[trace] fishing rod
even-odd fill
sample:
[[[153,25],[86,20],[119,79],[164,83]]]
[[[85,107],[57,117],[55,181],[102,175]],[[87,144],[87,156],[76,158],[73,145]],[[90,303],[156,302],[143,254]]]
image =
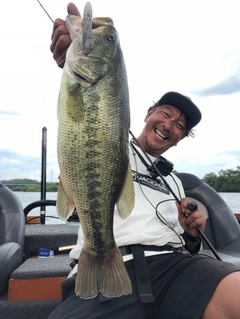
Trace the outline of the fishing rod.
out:
[[[53,23],[54,23],[53,19],[51,17],[43,6],[39,0],[37,0],[40,5],[47,15],[52,22]],[[58,64],[59,65],[65,61],[65,57],[63,60],[56,64]]]
[[[40,5],[50,19],[54,24],[54,21],[53,20],[45,9],[39,0],[37,0]]]
[[[151,159],[147,153],[145,152],[136,138],[131,131],[130,129],[129,132],[146,157],[150,163],[154,168],[157,173],[163,182],[172,194],[180,206],[181,202],[180,199],[179,199],[172,189],[155,164]],[[210,249],[217,259],[222,261],[222,260],[215,249],[210,242],[206,236],[198,226],[196,226],[196,228]],[[192,212],[196,210],[198,206],[190,203],[186,208]]]

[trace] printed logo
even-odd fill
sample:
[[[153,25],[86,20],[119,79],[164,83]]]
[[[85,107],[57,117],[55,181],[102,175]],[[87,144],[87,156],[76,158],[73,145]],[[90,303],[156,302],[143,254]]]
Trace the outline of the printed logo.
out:
[[[156,178],[153,178],[148,175],[142,174],[133,170],[132,171],[133,181],[141,184],[142,185],[169,195],[170,193],[169,189],[166,186],[160,179],[159,176],[156,180]]]

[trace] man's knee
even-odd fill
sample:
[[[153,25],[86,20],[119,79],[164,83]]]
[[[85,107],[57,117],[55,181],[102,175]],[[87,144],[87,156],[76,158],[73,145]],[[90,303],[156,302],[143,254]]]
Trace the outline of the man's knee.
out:
[[[222,319],[239,319],[240,307],[239,299],[240,283],[240,271],[232,273],[228,275],[220,282],[210,300],[203,314],[202,319],[211,319],[215,318]]]

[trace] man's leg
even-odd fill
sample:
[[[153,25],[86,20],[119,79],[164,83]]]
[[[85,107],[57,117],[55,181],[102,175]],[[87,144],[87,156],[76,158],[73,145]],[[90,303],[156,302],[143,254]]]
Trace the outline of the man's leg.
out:
[[[240,271],[234,272],[226,276],[219,284],[216,289],[205,310],[203,314],[202,319],[215,319],[213,318],[222,319],[240,319],[240,303],[239,299],[240,285]]]
[[[108,318],[117,319],[131,319],[135,318],[142,319],[149,319],[149,314],[151,310],[152,304],[141,304],[140,302],[133,263],[132,261],[128,261],[128,273],[132,283],[133,293],[129,295],[124,296],[111,299],[107,298],[99,298],[99,296],[92,299],[83,299],[75,295],[74,291],[75,289],[75,282],[73,278],[67,280],[63,287],[63,295],[65,299],[52,313],[48,319],[89,319],[87,318],[96,319],[104,319]]]

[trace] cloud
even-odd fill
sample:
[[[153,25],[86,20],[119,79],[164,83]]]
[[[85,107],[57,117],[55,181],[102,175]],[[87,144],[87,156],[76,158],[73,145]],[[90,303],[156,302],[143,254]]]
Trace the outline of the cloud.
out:
[[[34,157],[30,155],[18,154],[20,153],[13,152],[7,149],[0,149],[0,179],[2,180],[6,179],[21,178],[34,178],[39,179],[41,167],[41,159],[39,158]]]
[[[42,173],[41,171],[42,167],[42,162],[41,155],[34,156],[29,154],[25,154],[13,151],[6,148],[0,148],[0,180],[8,180],[18,178],[27,178],[39,180],[40,182]],[[46,172],[46,176],[47,182],[58,182],[59,170],[56,154],[47,154]]]
[[[222,81],[211,86],[207,88],[193,91],[191,92],[193,93],[203,97],[209,96],[222,95],[228,95],[240,92],[240,79],[239,72],[237,73],[229,76]]]
[[[0,115],[14,116],[18,116],[22,114],[19,112],[4,110],[0,110]]]
[[[219,167],[220,165],[220,169],[218,172],[221,170],[233,169],[233,170],[237,169],[238,166],[240,166],[239,157],[240,159],[240,151],[238,150],[229,150],[221,152],[217,155],[217,163]]]
[[[129,24],[136,9],[133,2],[126,12],[125,6],[112,6],[110,0],[92,0],[94,16],[111,16],[119,33],[128,73],[128,79],[130,91],[131,119],[131,129],[136,137],[140,134],[148,107],[164,93],[171,90],[176,90],[188,95],[195,90],[194,100],[201,110],[204,117],[196,130],[196,139],[186,139],[167,153],[166,157],[174,163],[177,171],[190,172],[200,177],[210,172],[218,172],[222,169],[233,168],[240,164],[240,156],[229,152],[238,148],[240,141],[238,111],[240,100],[240,51],[238,37],[240,20],[236,1],[230,5],[226,2],[209,1],[196,3],[191,1],[184,2],[174,1],[175,11],[172,10],[172,2],[162,2],[160,7],[162,14],[159,20],[159,10],[152,10],[150,15],[146,13],[146,6],[144,2],[138,2],[138,16],[144,16],[144,27],[134,33],[129,33]],[[0,44],[3,61],[1,68],[3,83],[0,111],[0,179],[41,177],[41,130],[44,125],[48,129],[47,174],[48,181],[57,181],[59,170],[57,162],[57,126],[56,107],[62,71],[56,64],[49,49],[52,23],[39,5],[37,1],[27,0],[32,14],[26,19],[18,19],[19,15],[25,16],[24,7],[16,0],[4,2],[4,12],[11,12],[13,16],[3,15],[1,32],[2,40]],[[53,19],[66,16],[67,0],[51,0],[42,3]],[[149,0],[149,7],[156,7],[158,0]],[[172,18],[172,23],[169,23],[169,14]],[[84,5],[78,5],[81,11]],[[13,2],[15,10],[12,10]]]
[[[240,157],[240,150],[229,150],[219,153],[219,155],[226,155],[224,154],[229,155],[235,157],[239,159]]]

